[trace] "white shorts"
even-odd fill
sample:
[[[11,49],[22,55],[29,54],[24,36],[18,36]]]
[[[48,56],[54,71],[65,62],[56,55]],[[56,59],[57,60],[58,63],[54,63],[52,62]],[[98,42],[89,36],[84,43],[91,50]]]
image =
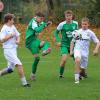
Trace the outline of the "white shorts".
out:
[[[17,58],[17,53],[16,48],[13,48],[9,49],[4,49],[4,55],[8,63],[8,67],[13,68],[16,66],[14,65],[22,65],[22,64],[18,57]]]
[[[81,54],[80,50],[74,49],[74,58],[75,58],[79,57],[81,60]]]
[[[81,63],[80,67],[83,68],[85,68],[86,70],[88,63],[88,54],[87,54],[83,51],[75,49],[74,52],[74,58],[80,57],[79,58],[81,59]]]

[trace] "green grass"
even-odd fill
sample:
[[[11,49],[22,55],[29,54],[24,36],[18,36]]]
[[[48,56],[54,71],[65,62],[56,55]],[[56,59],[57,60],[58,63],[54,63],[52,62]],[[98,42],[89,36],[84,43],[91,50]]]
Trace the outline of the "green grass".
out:
[[[93,57],[92,54],[89,56],[88,73],[88,77],[89,76],[86,80],[82,80],[79,85],[75,84],[74,83],[74,63],[72,59],[70,57],[67,62],[65,72],[64,74],[65,78],[61,80],[59,80],[58,76],[59,72],[59,68],[60,54],[58,49],[53,49],[52,53],[51,54],[44,57],[41,57],[41,60],[38,66],[37,75],[37,80],[34,82],[29,82],[31,83],[31,87],[29,88],[25,88],[21,87],[20,81],[18,76],[17,73],[16,68],[14,72],[14,73],[11,74],[6,76],[0,77],[0,100],[100,100],[100,55],[97,57]],[[22,47],[18,49],[18,54],[23,64],[26,76],[29,81],[29,79],[31,71],[31,67],[33,60],[31,53],[26,49],[26,48]],[[4,68],[6,66],[6,62],[4,58],[2,49],[0,47],[0,69]]]

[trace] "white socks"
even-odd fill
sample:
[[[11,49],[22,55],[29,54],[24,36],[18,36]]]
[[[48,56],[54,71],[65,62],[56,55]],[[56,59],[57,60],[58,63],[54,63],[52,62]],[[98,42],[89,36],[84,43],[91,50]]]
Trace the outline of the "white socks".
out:
[[[24,77],[21,78],[22,85],[26,85],[27,83],[26,78]]]
[[[75,83],[79,83],[79,75],[80,77],[79,73],[76,73],[75,76]]]

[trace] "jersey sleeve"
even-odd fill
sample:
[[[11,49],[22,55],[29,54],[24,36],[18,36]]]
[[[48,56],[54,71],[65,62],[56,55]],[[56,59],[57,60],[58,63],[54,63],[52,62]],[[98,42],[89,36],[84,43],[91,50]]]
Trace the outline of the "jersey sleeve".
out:
[[[33,30],[37,27],[39,26],[37,24],[34,20],[32,23],[32,28]]]
[[[94,32],[90,31],[91,35],[91,39],[94,43],[98,43],[99,41],[99,40],[96,36]]]
[[[0,40],[4,39],[7,34],[6,35],[6,30],[2,29],[0,33]]]
[[[61,23],[57,26],[57,30],[60,31],[61,31],[63,27],[63,23]]]

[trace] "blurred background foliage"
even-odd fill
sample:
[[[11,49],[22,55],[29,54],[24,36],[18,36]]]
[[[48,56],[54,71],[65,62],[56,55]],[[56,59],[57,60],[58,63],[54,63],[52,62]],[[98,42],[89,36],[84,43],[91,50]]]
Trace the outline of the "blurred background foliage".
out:
[[[17,17],[17,21],[23,23],[28,23],[30,19],[34,16],[35,12],[40,11],[44,12],[46,16],[47,19],[51,19],[54,23],[58,23],[63,20],[64,20],[64,14],[63,14],[65,10],[69,9],[73,10],[73,11],[75,15],[75,19],[79,21],[80,21],[82,17],[86,16],[89,17],[90,20],[92,24],[97,25],[95,26],[100,26],[100,0],[1,0],[4,4],[4,9],[1,13],[0,16],[1,16],[0,18],[2,19],[4,14],[8,12],[14,13]]]

